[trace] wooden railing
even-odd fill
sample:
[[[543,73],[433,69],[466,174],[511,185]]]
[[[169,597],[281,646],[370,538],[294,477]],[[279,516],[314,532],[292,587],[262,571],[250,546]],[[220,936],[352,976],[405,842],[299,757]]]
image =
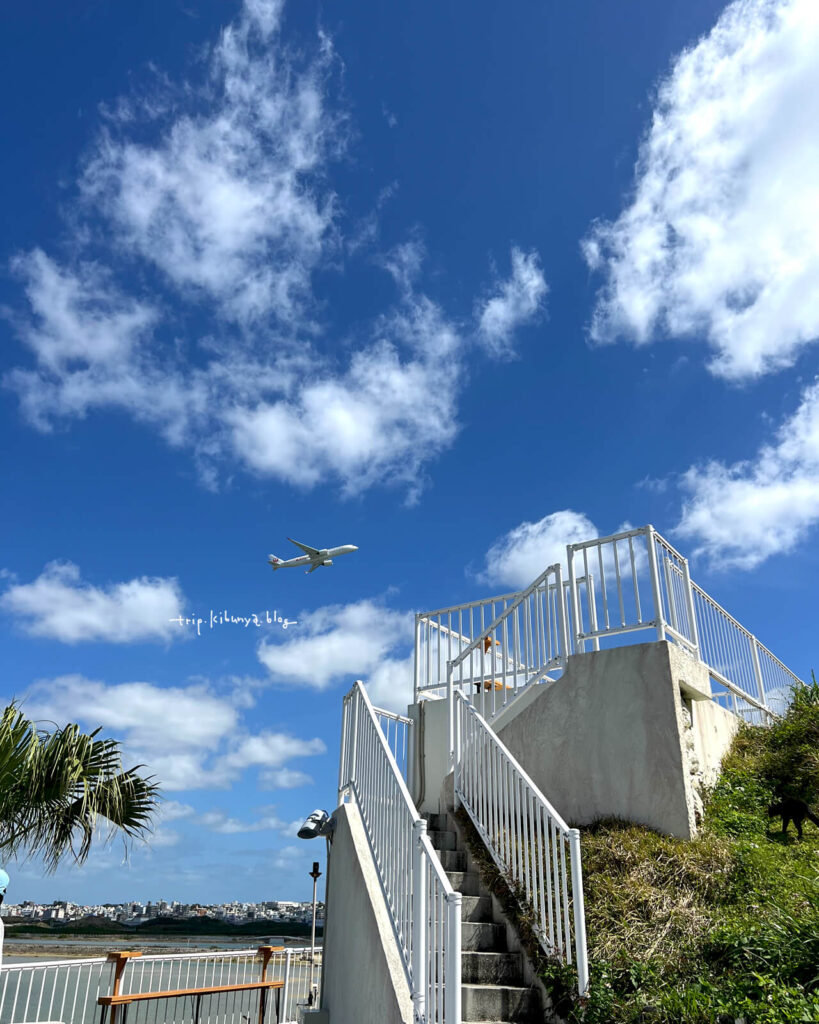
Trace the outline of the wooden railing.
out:
[[[265,1024],[268,1005],[268,992],[275,991],[276,997],[275,1024],[282,1020],[280,1002],[281,992],[285,984],[284,980],[272,980],[267,978],[268,965],[274,952],[283,952],[285,947],[261,946],[257,951],[261,961],[261,977],[259,981],[150,991],[137,991],[121,992],[121,985],[126,966],[131,959],[141,957],[141,952],[123,951],[109,953],[107,959],[114,967],[111,994],[98,996],[97,1002],[100,1007],[100,1024],[105,1024],[110,1008],[110,1024],[127,1024],[128,1010],[134,1003],[138,1006],[161,1000],[191,999],[192,1012],[190,1018],[191,1024],[200,1024],[203,998],[214,996],[227,1002],[233,994],[233,1006],[221,1006],[219,1016],[234,1017],[239,1013],[238,1019],[250,1021],[250,1013],[240,1011],[249,1009],[241,1000],[242,993],[259,992],[258,1011],[258,1024]],[[173,1012],[170,1019],[177,1020],[177,1013]]]

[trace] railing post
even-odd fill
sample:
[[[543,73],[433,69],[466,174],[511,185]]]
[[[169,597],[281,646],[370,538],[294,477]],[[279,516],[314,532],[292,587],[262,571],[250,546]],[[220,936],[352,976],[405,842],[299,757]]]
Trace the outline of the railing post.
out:
[[[426,822],[422,819],[417,819],[413,824],[412,879],[412,946],[411,961],[412,983],[412,997],[415,1008],[416,1020],[424,1020],[426,1008],[427,964],[427,924],[428,916],[426,871],[427,867],[422,844],[422,837],[426,835]]]
[[[347,784],[351,785],[355,782],[356,772],[357,746],[359,722],[360,695],[354,685],[352,700],[352,719],[351,740],[349,748],[350,752]]]
[[[267,969],[273,951],[273,947],[268,945],[258,946],[257,954],[262,957],[261,976],[260,980],[264,982],[267,978]],[[265,1011],[266,1007],[265,990],[261,988],[260,992],[258,1020],[258,1024],[264,1024]]]
[[[768,712],[768,704],[764,690],[763,680],[761,670],[758,653],[758,645],[756,635],[750,635],[753,669],[760,702]],[[766,724],[769,724],[769,716],[765,714]]]
[[[693,592],[693,587],[691,579],[688,559],[683,558],[683,571],[688,615],[690,626],[690,639],[693,645],[694,651],[700,661],[701,660],[699,648],[698,629],[696,619]]]
[[[415,617],[414,660],[414,702],[417,703],[419,699],[421,650],[420,651],[421,628],[421,617],[417,613]]]
[[[454,701],[453,665],[451,661],[447,661],[447,690],[448,712],[448,753],[449,759],[448,763],[450,768],[454,768],[455,743]]]
[[[588,959],[582,872],[580,840],[580,834],[578,829],[574,828],[568,830],[570,851],[570,860],[572,883],[572,898],[575,939],[575,950],[578,979],[578,994],[582,997],[588,993],[589,981]]]
[[[279,1006],[279,1020],[276,1024],[283,1024],[287,1019],[287,1006],[290,993],[290,984],[291,966],[292,950],[288,949],[286,953],[283,984]]]
[[[645,530],[648,552],[649,569],[651,578],[655,615],[655,623],[658,640],[665,640],[665,622],[662,601],[662,593],[657,562],[655,542],[655,531],[652,525],[648,525]]]
[[[579,637],[580,633],[579,602],[574,562],[574,551],[571,545],[566,546],[569,577],[569,588],[572,624],[572,632],[571,647],[566,654],[579,653],[580,642]]]
[[[460,765],[461,757],[461,742],[460,713],[463,700],[458,700],[453,712],[454,722],[454,747],[453,770],[453,810],[457,811],[459,804],[458,794],[459,788]]]
[[[560,653],[562,662],[565,665],[567,658],[570,653],[568,631],[566,619],[562,572],[562,568],[558,562],[556,568],[556,598],[558,621],[558,642],[561,648]],[[547,602],[548,600],[548,586],[547,588]]]
[[[461,965],[462,961],[461,940],[461,918],[462,896],[460,892],[447,893],[447,927],[448,937],[445,968],[444,1013],[446,1024],[461,1024]]]
[[[339,806],[343,801],[343,792],[346,782],[345,778],[346,760],[348,741],[348,699],[346,695],[343,699],[342,716],[342,723],[339,766],[338,801]]]
[[[124,971],[129,959],[142,956],[140,952],[128,951],[112,951],[107,954],[107,961],[114,963],[114,973],[113,986],[111,995],[116,996],[120,994],[120,987]],[[116,1024],[119,1007],[115,1004],[111,1004],[111,1019],[110,1024]]]

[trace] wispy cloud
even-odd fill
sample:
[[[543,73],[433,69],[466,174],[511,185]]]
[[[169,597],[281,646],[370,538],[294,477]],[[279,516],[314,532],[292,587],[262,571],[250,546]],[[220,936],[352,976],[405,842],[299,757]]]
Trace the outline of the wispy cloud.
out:
[[[753,458],[729,465],[715,461],[692,467],[683,475],[682,486],[687,495],[677,531],[680,536],[694,540],[699,545],[695,551],[717,568],[753,569],[772,555],[792,551],[819,521],[819,383],[815,383],[803,392],[798,410],[781,424],[772,442],[763,446]]]
[[[325,106],[324,81],[333,60],[331,43],[324,36],[311,64],[299,68],[277,43],[282,3],[245,3],[237,19],[225,29],[209,55],[206,80],[193,90],[186,111],[155,104],[154,126],[159,138],[147,145],[127,135],[133,126],[130,116],[123,125],[111,120],[85,167],[80,184],[85,204],[105,215],[125,253],[137,253],[162,272],[176,289],[192,289],[214,303],[222,316],[245,325],[272,316],[285,325],[296,322],[310,293],[310,273],[322,258],[333,221],[334,197],[323,181],[323,165],[328,153],[341,147],[344,136],[338,118]]]
[[[145,765],[165,791],[228,788],[250,769],[259,771],[261,784],[272,788],[275,778],[266,774],[283,768],[293,759],[321,754],[327,749],[320,738],[303,739],[284,733],[266,731],[255,734],[246,721],[247,700],[238,700],[233,693],[222,693],[205,681],[169,688],[145,682],[109,684],[74,674],[38,682],[29,690],[24,704],[27,715],[62,725],[72,721],[103,729],[121,741],[127,758]],[[176,803],[177,817],[187,816],[184,806]]]
[[[405,709],[412,697],[412,615],[408,612],[394,610],[370,600],[350,604],[326,606],[310,613],[302,613],[299,618],[299,632],[278,642],[264,641],[258,648],[258,659],[266,666],[274,680],[289,685],[322,690],[341,684],[348,686],[358,677],[364,681],[375,704],[392,709]]]
[[[329,97],[337,65],[330,40],[320,32],[312,56],[302,57],[280,39],[281,2],[247,0],[187,82],[176,85],[158,75],[149,96],[111,104],[103,112],[104,124],[82,166],[68,220],[72,232],[65,259],[35,248],[13,263],[27,296],[28,312],[12,317],[15,330],[35,361],[6,375],[29,421],[40,431],[101,410],[119,409],[161,433],[169,444],[192,451],[205,484],[216,486],[227,466],[306,489],[328,481],[349,495],[375,485],[400,485],[413,501],[424,487],[426,467],[458,434],[457,407],[472,328],[447,312],[420,288],[424,249],[415,237],[376,260],[397,281],[397,299],[349,338],[329,338],[321,301],[314,292],[314,271],[321,266],[344,274],[343,260],[360,246],[345,244],[343,214],[329,180],[329,168],[347,144],[346,114]],[[498,284],[480,312],[480,336],[494,349],[511,346],[511,331],[533,315],[545,289],[535,256],[514,250],[512,279]]]
[[[509,278],[497,281],[492,294],[477,306],[478,337],[494,356],[510,355],[513,350],[513,337],[516,330],[523,325],[534,320],[542,311],[548,290],[537,252],[526,253],[514,246],[511,252],[512,272]]]
[[[640,150],[632,199],[615,221],[596,223],[583,245],[588,264],[606,275],[592,323],[592,337],[602,341],[622,335],[644,344],[662,335],[707,339],[715,354],[709,365],[713,373],[732,379],[752,378],[791,364],[803,346],[819,338],[819,235],[814,228],[819,216],[819,133],[815,130],[819,119],[819,7],[811,0],[737,0],[725,9],[711,33],[678,57],[669,76],[659,85],[651,126]]]
[[[30,583],[14,583],[0,597],[0,605],[29,635],[52,638],[67,643],[98,641],[125,643],[147,640],[170,640],[175,634],[170,620],[183,614],[185,600],[176,579],[142,577],[101,587],[82,581],[79,567],[69,562],[53,562],[46,565],[39,577]]]

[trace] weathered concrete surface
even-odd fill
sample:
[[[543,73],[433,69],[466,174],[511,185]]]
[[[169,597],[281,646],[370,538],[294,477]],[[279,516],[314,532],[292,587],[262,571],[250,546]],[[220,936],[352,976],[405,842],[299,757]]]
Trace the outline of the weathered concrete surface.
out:
[[[497,733],[563,817],[573,823],[584,824],[612,815],[688,839],[694,834],[701,805],[695,769],[706,764],[712,778],[733,731],[707,696],[711,690],[706,667],[669,642],[655,642],[572,656],[561,679],[525,693],[494,722]],[[692,728],[686,730],[686,714],[693,716]]]
[[[710,700],[711,684],[707,668],[675,644],[657,641],[572,656],[559,680],[529,688],[490,723],[557,810],[571,823],[584,824],[613,815],[689,839],[694,834],[701,816],[704,791],[715,782],[721,760],[739,724],[736,717]],[[421,812],[444,811],[440,789],[448,774],[448,702],[437,699],[410,707],[419,749],[411,791]]]
[[[417,749],[423,753],[413,759],[414,772],[410,792],[420,813],[437,813],[444,810],[439,801],[442,782],[449,772],[448,717],[448,702],[444,700],[427,700],[408,707],[408,714],[414,721],[413,730]]]
[[[344,804],[335,811],[336,826],[328,863],[321,1010],[327,1012],[330,1024],[410,1024],[414,1016],[410,991],[359,812],[354,805]]]

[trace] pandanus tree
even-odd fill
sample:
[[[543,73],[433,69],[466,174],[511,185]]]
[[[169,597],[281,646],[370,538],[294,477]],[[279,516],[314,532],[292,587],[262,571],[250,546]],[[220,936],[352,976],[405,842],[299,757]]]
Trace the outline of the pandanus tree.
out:
[[[126,842],[149,834],[158,804],[158,784],[139,774],[140,765],[123,770],[120,747],[116,740],[99,738],[99,729],[84,734],[76,724],[48,730],[26,718],[16,704],[9,705],[0,716],[0,856],[31,855],[41,857],[48,871],[53,871],[66,857],[81,864],[89,855],[95,836],[106,838],[119,834]]]

